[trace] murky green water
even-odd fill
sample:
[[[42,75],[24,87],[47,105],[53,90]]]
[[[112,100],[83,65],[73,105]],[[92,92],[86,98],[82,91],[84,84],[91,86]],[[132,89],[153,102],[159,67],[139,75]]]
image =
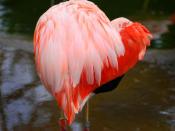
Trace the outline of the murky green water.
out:
[[[0,31],[6,32],[11,34],[18,33],[23,35],[27,35],[33,38],[33,34],[36,23],[38,19],[51,5],[51,0],[32,0],[28,1],[20,0],[0,0]],[[98,1],[100,0],[93,0],[107,15],[111,20],[115,18],[123,16],[128,18],[134,21],[140,21],[142,22],[146,20],[150,21],[154,20],[155,21],[160,21],[165,20],[169,21],[169,17],[174,13],[175,13],[174,4],[175,6],[175,1],[173,0],[166,1],[164,0],[158,0],[160,1],[154,0],[110,0],[110,2],[107,0]],[[165,25],[161,26],[158,25],[160,24],[154,25],[154,27],[156,32],[160,32],[158,38],[152,41],[152,48],[174,48],[175,46],[175,38],[174,25],[168,26],[167,22]],[[60,0],[54,0],[56,5],[62,1]],[[164,31],[164,26],[166,26],[167,28],[166,32],[162,32]]]
[[[32,36],[34,28],[39,17],[42,14],[51,6],[51,0],[32,0],[28,1],[20,0],[0,0],[0,10],[1,26],[0,30],[1,30],[12,33],[16,32],[20,33],[29,34],[31,34]],[[118,17],[125,16],[123,17],[128,17],[133,20],[143,20],[152,18],[161,19],[172,14],[173,13],[175,13],[174,4],[175,6],[175,1],[173,0],[167,0],[169,1],[161,0],[130,0],[109,0],[111,1],[105,0],[91,0],[94,2],[104,11],[111,20]],[[59,3],[64,0],[54,0],[56,5],[57,4]]]
[[[106,12],[110,19],[121,16],[126,16],[133,20],[138,20],[148,27],[153,34],[154,38],[152,41],[152,48],[170,49],[172,50],[148,50],[147,55],[143,61],[138,63],[133,69],[129,71],[115,91],[94,96],[90,101],[90,111],[91,131],[175,131],[175,49],[171,49],[175,47],[175,26],[171,22],[169,18],[170,15],[175,12],[174,7],[175,0],[164,1],[148,0],[139,1],[141,0],[126,1],[120,0],[115,1],[113,0],[110,1],[106,0],[98,1],[96,0],[95,3]],[[0,0],[0,131],[41,131],[54,131],[58,130],[58,126],[59,112],[56,100],[51,97],[41,84],[39,79],[36,73],[33,56],[33,45],[31,40],[36,22],[38,18],[50,5],[50,0],[32,0],[28,1],[16,0]],[[81,131],[84,119],[84,115],[83,112],[77,116],[75,121],[71,127],[73,131]],[[6,34],[11,32],[13,35]],[[55,3],[60,2],[55,0]]]

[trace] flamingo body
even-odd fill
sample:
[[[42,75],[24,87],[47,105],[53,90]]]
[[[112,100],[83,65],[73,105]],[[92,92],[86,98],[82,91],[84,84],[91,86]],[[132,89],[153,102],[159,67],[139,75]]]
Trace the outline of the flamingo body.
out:
[[[111,22],[105,14],[93,3],[85,0],[71,0],[59,4],[52,7],[41,16],[36,26],[34,37],[34,45],[35,59],[39,76],[46,89],[57,99],[59,107],[62,108],[68,120],[68,124],[70,125],[74,119],[74,115],[80,111],[85,103],[92,94],[93,91],[99,87],[122,75],[135,65],[137,61],[142,59],[145,53],[146,47],[151,43],[147,36],[152,36],[145,27],[138,23],[134,23],[124,18],[120,18],[116,19]]]

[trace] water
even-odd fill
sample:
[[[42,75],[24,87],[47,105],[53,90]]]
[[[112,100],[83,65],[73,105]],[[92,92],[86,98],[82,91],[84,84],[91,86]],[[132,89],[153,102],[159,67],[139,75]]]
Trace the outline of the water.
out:
[[[118,88],[111,92],[94,96],[90,101],[90,112],[89,112],[92,131],[175,131],[175,49],[171,49],[175,47],[175,33],[174,24],[171,24],[170,17],[174,11],[172,7],[175,0],[165,1],[147,0],[143,1],[138,0],[130,1],[127,5],[125,1],[121,0],[108,2],[104,0],[102,1],[95,1],[107,14],[112,19],[119,16],[127,16],[133,20],[138,20],[148,27],[153,34],[154,38],[152,41],[152,49],[149,49],[146,56],[143,61],[138,63],[134,68],[129,71],[121,82]],[[24,131],[40,131],[47,130],[55,131],[59,129],[58,121],[60,113],[56,101],[43,87],[36,73],[34,62],[32,37],[34,28],[37,20],[42,13],[50,6],[50,1],[46,0],[32,0],[28,1],[16,0],[0,0],[0,131]],[[73,131],[81,131],[84,120],[84,112],[82,111],[76,118],[74,122],[69,129]],[[59,1],[55,1],[57,4]]]
[[[30,35],[33,35],[33,31],[35,27],[36,23],[38,19],[51,5],[51,0],[32,0],[28,1],[20,0],[0,0],[0,14],[1,24],[2,28],[0,28],[1,31],[3,31],[11,33],[18,33]],[[104,11],[111,20],[118,17],[125,16],[123,17],[128,17],[133,20],[138,20],[153,19],[160,19],[170,15],[175,12],[174,5],[175,5],[175,1],[173,0],[166,1],[164,0],[158,0],[160,1],[154,0],[123,0],[110,0],[110,2],[107,0],[99,1],[101,0],[91,0],[95,3]],[[54,0],[56,5],[57,4],[59,3],[64,0]]]
[[[121,131],[125,130],[136,131],[173,131],[175,128],[175,65],[175,57],[167,57],[174,54],[175,50],[148,50],[147,55],[142,62],[139,62],[134,68],[129,71],[115,91],[94,96],[90,101],[90,112],[91,130],[100,131]],[[0,111],[0,124],[1,130],[6,131],[6,130],[11,131],[12,130],[16,131],[23,130],[30,131],[47,130],[51,130],[55,131],[59,128],[58,125],[59,112],[56,100],[51,97],[41,84],[36,72],[33,57],[32,47],[33,45],[31,40],[26,40],[26,38],[2,34],[1,33],[0,44],[1,42],[0,53]],[[77,116],[75,121],[71,127],[74,128],[82,128],[84,117],[83,111]]]

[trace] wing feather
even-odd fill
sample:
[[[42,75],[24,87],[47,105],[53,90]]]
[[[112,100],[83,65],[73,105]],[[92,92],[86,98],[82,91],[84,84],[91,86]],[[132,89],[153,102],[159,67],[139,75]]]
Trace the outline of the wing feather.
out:
[[[37,24],[35,31],[34,40],[35,54],[35,58],[39,75],[44,85],[52,95],[57,97],[58,103],[64,111],[69,121],[69,125],[71,123],[74,117],[74,113],[77,113],[84,101],[93,90],[102,84],[101,76],[104,65],[111,66],[117,69],[118,64],[117,59],[118,56],[124,55],[124,47],[120,37],[119,33],[115,31],[110,21],[106,16],[97,6],[90,2],[85,0],[71,0],[71,1],[62,3],[51,8],[45,13],[41,16]]]

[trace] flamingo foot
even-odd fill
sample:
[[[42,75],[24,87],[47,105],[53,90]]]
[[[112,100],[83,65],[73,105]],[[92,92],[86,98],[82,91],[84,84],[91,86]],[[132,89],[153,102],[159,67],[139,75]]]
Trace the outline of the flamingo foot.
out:
[[[60,131],[66,131],[66,119],[65,118],[61,118],[59,119]]]
[[[90,131],[90,127],[89,129],[90,125],[90,122],[88,121],[86,121],[84,125],[84,131]]]

